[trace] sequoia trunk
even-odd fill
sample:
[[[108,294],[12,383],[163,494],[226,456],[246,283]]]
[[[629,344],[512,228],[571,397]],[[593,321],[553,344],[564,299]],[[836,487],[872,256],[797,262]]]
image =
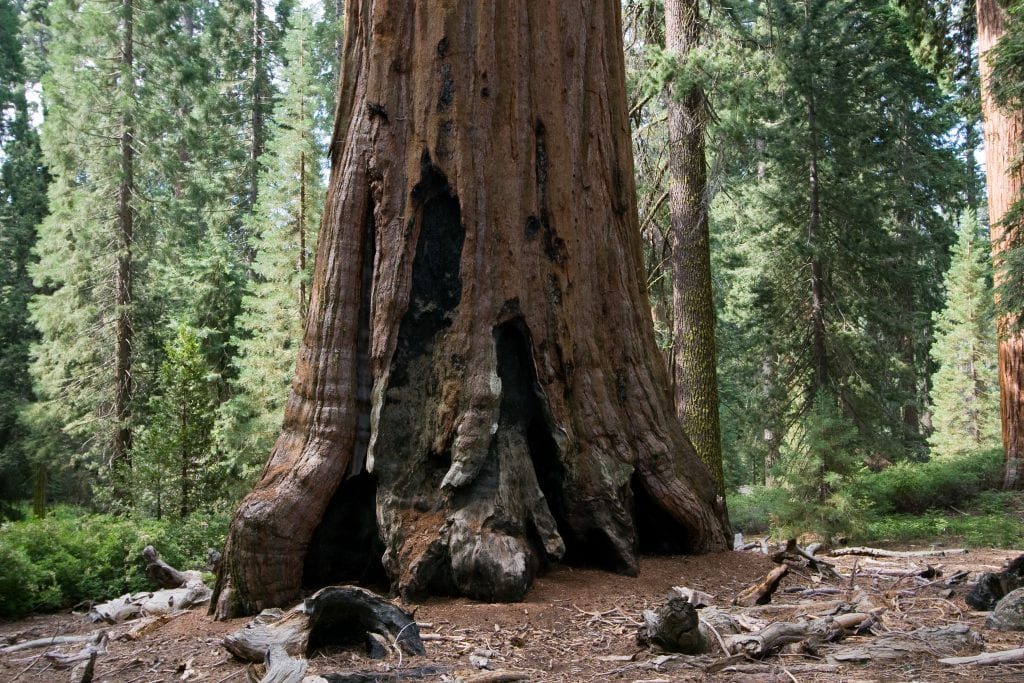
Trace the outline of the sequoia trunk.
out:
[[[544,564],[559,559],[584,561],[634,573],[638,548],[699,551],[726,547],[726,523],[713,478],[676,422],[665,369],[656,349],[642,274],[617,1],[500,3],[459,1],[431,5],[385,0],[348,0],[343,70],[332,147],[333,168],[316,260],[310,314],[281,434],[257,487],[242,503],[231,525],[215,608],[221,618],[295,600],[303,587],[368,577],[381,569],[402,594],[459,593],[486,600],[518,600]]]
[[[1024,111],[1008,113],[998,108],[993,100],[990,86],[991,70],[986,57],[989,50],[996,45],[1005,32],[1005,13],[996,0],[976,0],[985,152],[985,160],[993,260],[995,268],[995,283],[997,288],[1002,280],[1001,267],[1004,250],[1017,243],[1019,224],[1005,225],[1003,217],[1024,188],[1024,170],[1016,164],[1024,137]],[[1018,314],[1000,310],[997,318],[998,356],[1002,434],[1005,457],[1003,488],[1016,490],[1024,486],[1024,395],[1021,390],[1024,379],[1024,333],[1016,325]]]

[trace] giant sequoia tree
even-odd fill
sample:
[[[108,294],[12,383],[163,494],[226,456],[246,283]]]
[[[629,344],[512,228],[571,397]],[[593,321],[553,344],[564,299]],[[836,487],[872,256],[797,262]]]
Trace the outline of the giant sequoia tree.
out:
[[[454,2],[430,6],[386,0],[348,0],[343,70],[332,146],[333,168],[317,254],[309,317],[280,437],[255,489],[240,505],[229,533],[215,611],[223,617],[293,600],[305,585],[355,578],[381,568],[402,593],[455,592],[484,599],[517,600],[544,563],[563,558],[634,572],[639,548],[700,551],[725,547],[726,524],[714,481],[675,420],[666,372],[656,349],[642,274],[617,1],[498,3]]]
[[[1020,218],[1010,213],[1010,207],[1024,192],[1024,171],[1019,161],[1020,146],[1024,136],[1024,112],[1017,110],[1007,111],[997,106],[992,93],[990,51],[997,46],[1006,32],[1006,13],[997,0],[977,0],[978,47],[980,59],[982,106],[986,156],[986,171],[993,260],[995,267],[995,282],[997,289],[1006,277],[1003,267],[1007,251],[1020,243]],[[998,358],[1002,435],[1005,462],[1003,487],[1007,489],[1024,488],[1024,401],[1021,384],[1024,373],[1024,334],[1019,327],[1019,311],[1008,311],[997,301]]]

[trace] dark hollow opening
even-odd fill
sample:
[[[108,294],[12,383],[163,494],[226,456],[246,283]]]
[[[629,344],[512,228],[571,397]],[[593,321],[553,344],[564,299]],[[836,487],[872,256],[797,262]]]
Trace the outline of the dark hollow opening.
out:
[[[631,484],[633,490],[635,527],[638,539],[638,549],[641,554],[658,554],[663,555],[692,553],[688,532],[652,498],[643,485],[638,474],[634,474]]]
[[[494,331],[497,359],[497,371],[502,383],[502,394],[499,425],[500,430],[519,430],[525,439],[536,478],[566,547],[564,563],[602,567],[618,571],[623,569],[621,561],[605,531],[595,528],[585,509],[578,509],[575,519],[566,491],[567,472],[553,437],[553,425],[542,398],[543,394],[537,381],[532,356],[529,332],[521,317],[517,317],[496,327]],[[546,557],[535,529],[530,528],[527,532],[539,558]],[[575,508],[586,507],[577,502]]]
[[[310,542],[304,564],[303,586],[313,589],[340,583],[355,583],[388,589],[389,581],[381,560],[384,550],[376,519],[376,482],[373,475],[365,472],[357,476],[344,480],[333,496]]]

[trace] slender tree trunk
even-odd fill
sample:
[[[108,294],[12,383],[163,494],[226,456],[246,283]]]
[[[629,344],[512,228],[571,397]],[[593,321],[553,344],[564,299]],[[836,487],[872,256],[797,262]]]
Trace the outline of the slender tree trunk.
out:
[[[986,172],[993,261],[995,269],[995,286],[999,286],[1003,278],[1001,271],[1004,251],[1019,242],[1019,224],[1005,225],[1003,218],[1010,206],[1019,199],[1024,188],[1024,168],[1014,166],[1024,140],[1024,111],[1008,113],[999,109],[993,100],[990,85],[991,71],[986,54],[1004,36],[1006,16],[997,0],[976,0],[983,122],[986,157]],[[998,370],[999,374],[1002,435],[1005,457],[1003,485],[1006,490],[1024,488],[1024,396],[1021,391],[1024,380],[1024,333],[1018,328],[1019,312],[1001,311],[997,297]]]
[[[264,105],[267,98],[268,78],[266,60],[265,38],[263,33],[264,11],[263,0],[253,0],[252,11],[252,29],[253,51],[251,69],[250,152],[250,167],[248,197],[248,207],[255,207],[258,201],[259,169],[258,160],[264,149]]]
[[[711,277],[705,144],[707,106],[703,91],[695,86],[685,93],[671,87],[668,102],[671,228],[673,300],[673,363],[676,411],[700,458],[713,472],[720,490],[724,491],[720,434],[718,390],[716,373],[715,318]],[[700,44],[701,22],[699,0],[666,0],[666,47],[683,61]]]
[[[120,84],[125,96],[120,145],[120,179],[118,189],[117,249],[115,273],[115,305],[116,313],[114,379],[115,385],[113,413],[114,433],[111,460],[115,478],[123,477],[131,468],[130,450],[132,445],[131,418],[131,404],[133,385],[131,374],[132,358],[132,291],[133,281],[132,254],[134,234],[134,209],[132,205],[134,190],[134,118],[131,111],[134,92],[134,68],[133,37],[134,21],[132,0],[125,0],[122,5],[123,25]],[[123,489],[120,494],[125,497],[128,493]],[[122,481],[116,488],[124,489]]]
[[[675,419],[667,375],[656,348],[644,283],[627,115],[619,1],[507,3],[456,1],[439,5],[383,0],[348,0],[342,79],[332,146],[333,168],[315,267],[309,318],[281,434],[257,487],[243,500],[232,523],[214,605],[221,618],[290,602],[309,586],[355,577],[376,564],[402,594],[459,593],[486,600],[518,600],[544,564],[565,557],[635,573],[638,547],[694,551],[725,548],[727,528],[717,486]]]
[[[812,345],[813,381],[809,394],[812,399],[818,391],[828,386],[829,378],[825,315],[826,302],[824,269],[821,258],[821,228],[818,156],[819,150],[815,100],[812,94],[808,102],[809,153],[808,218],[808,246],[810,253],[811,336]]]

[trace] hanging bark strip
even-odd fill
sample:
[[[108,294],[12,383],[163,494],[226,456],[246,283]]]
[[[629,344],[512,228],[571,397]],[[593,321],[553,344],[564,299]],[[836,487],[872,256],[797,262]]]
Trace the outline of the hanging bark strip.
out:
[[[976,5],[984,138],[986,154],[985,161],[993,263],[995,267],[995,286],[999,286],[1005,277],[1002,271],[1003,253],[1009,248],[1017,245],[1020,239],[1018,224],[1007,225],[1003,219],[1011,205],[1022,196],[1024,188],[1024,168],[1014,163],[1018,159],[1024,139],[1024,112],[1007,113],[999,108],[993,100],[991,89],[991,69],[986,55],[999,41],[1005,33],[1006,14],[996,0],[977,0]],[[1020,312],[1001,310],[997,296],[998,363],[1002,433],[1005,458],[1003,488],[1018,489],[1024,486],[1024,378],[1024,332],[1020,328]]]
[[[713,478],[676,422],[665,369],[655,344],[644,285],[626,104],[618,1],[564,2],[410,4],[393,0],[348,1],[343,69],[332,148],[333,170],[316,262],[309,318],[281,434],[256,489],[242,502],[230,529],[215,611],[223,618],[290,602],[303,588],[384,573],[402,594],[459,593],[487,600],[518,600],[544,564],[566,558],[635,573],[638,547],[653,546],[691,552],[726,548],[726,522]]]

